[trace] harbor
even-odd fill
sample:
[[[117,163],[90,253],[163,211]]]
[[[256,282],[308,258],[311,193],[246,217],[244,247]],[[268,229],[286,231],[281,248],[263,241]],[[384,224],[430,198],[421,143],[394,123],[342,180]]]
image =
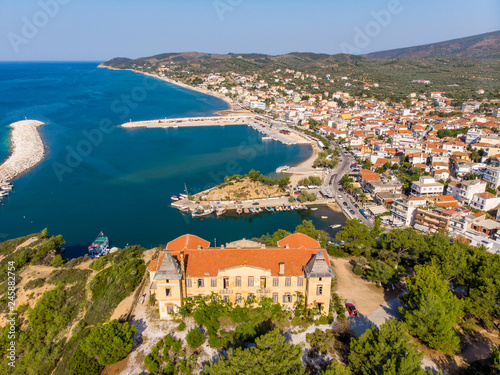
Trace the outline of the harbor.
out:
[[[12,131],[11,137],[12,151],[10,156],[0,167],[0,184],[4,184],[9,182],[16,177],[38,164],[44,158],[44,145],[37,128],[45,124],[43,122],[34,120],[24,120],[10,124]]]
[[[142,121],[130,121],[120,125],[123,128],[169,128],[215,126],[224,126],[245,125],[250,127],[262,134],[264,140],[272,139],[280,142],[286,145],[309,144],[314,144],[314,141],[306,138],[298,133],[282,127],[278,127],[258,116],[248,115],[228,115],[225,116],[191,117],[183,118],[170,118]]]

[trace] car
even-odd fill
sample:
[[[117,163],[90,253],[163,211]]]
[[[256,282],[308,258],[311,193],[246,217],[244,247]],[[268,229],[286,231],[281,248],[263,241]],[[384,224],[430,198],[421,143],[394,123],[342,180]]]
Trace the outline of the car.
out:
[[[357,209],[359,209],[359,205],[356,203],[354,203],[354,207]]]
[[[300,193],[300,191],[296,191],[295,190],[294,195],[299,195]]]
[[[352,303],[347,303],[345,304],[347,311],[348,309],[349,314],[353,316],[357,316],[358,315],[358,311]]]
[[[258,202],[253,202],[252,205],[257,206],[255,205],[260,205],[260,203]]]
[[[338,195],[338,198],[341,200],[344,198],[340,195]]]
[[[347,202],[343,202],[343,205],[347,207],[348,205],[348,203]]]
[[[349,212],[353,215],[355,215],[355,211],[351,209],[349,209]]]
[[[242,204],[242,201],[238,200],[239,201],[234,201],[234,204]]]

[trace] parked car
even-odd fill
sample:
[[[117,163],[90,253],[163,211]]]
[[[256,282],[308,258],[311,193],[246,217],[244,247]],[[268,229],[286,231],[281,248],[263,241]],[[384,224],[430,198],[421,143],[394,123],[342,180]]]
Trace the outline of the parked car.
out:
[[[357,209],[359,209],[359,205],[356,203],[354,203],[354,207]]]
[[[253,202],[252,205],[257,206],[255,205],[260,205],[260,203],[258,202]]]
[[[358,311],[352,303],[346,303],[345,305],[350,315],[355,316],[359,315],[358,314]]]
[[[349,208],[349,212],[353,215],[355,214],[355,211],[353,209]]]
[[[347,202],[343,202],[343,205],[347,207],[348,205],[348,203]]]

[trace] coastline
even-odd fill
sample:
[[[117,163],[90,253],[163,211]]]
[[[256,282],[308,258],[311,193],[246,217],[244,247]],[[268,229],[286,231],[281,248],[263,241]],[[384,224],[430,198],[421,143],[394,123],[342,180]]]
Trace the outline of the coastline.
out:
[[[158,79],[171,84],[187,89],[198,92],[215,97],[224,101],[228,106],[228,108],[224,110],[216,111],[215,114],[222,112],[227,111],[232,109],[233,102],[229,98],[224,95],[214,92],[210,90],[188,85],[182,82],[177,81],[166,77],[162,77],[154,74],[144,72],[134,69],[121,69],[110,67],[102,63],[98,65],[98,68],[103,68],[111,70],[122,71],[129,71],[147,76]]]
[[[6,183],[35,166],[42,161],[45,155],[45,148],[37,127],[44,125],[43,122],[35,120],[24,120],[10,124],[12,129],[11,138],[11,154],[7,160],[0,166],[0,183]]]

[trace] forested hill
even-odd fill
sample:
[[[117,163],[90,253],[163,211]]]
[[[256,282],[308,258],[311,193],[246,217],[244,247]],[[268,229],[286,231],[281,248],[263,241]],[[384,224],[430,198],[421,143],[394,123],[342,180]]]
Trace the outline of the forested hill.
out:
[[[367,59],[375,59],[379,60],[396,59],[439,57],[448,57],[452,56],[457,57],[482,58],[496,58],[500,57],[500,31],[488,33],[436,43],[418,46],[376,52],[364,55]]]

